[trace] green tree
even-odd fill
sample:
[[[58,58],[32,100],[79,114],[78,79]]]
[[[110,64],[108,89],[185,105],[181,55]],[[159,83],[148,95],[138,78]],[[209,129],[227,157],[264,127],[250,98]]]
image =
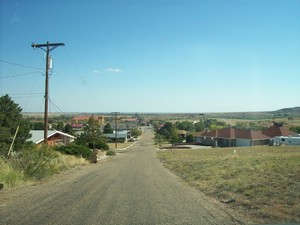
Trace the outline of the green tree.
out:
[[[107,123],[104,127],[103,132],[106,134],[111,133],[109,134],[113,133],[113,129],[110,123]]]
[[[23,109],[11,99],[8,95],[0,96],[0,152],[3,156],[8,150],[17,128],[19,125],[19,130],[16,137],[14,145],[14,150],[20,150],[28,138],[30,138],[30,123],[23,118],[21,113]]]
[[[300,126],[293,126],[288,130],[290,130],[296,133],[300,134]]]
[[[64,129],[64,125],[62,121],[60,121],[56,124],[56,128],[55,129],[59,131],[62,131]]]
[[[154,140],[155,138],[155,143],[160,145],[163,141],[163,136],[157,133],[156,135],[155,133],[155,137]]]
[[[196,141],[195,140],[192,134],[188,134],[186,138],[186,142],[189,143]]]
[[[96,148],[96,144],[97,144],[100,142],[105,142],[105,138],[102,133],[101,131],[101,127],[98,120],[92,116],[91,118],[90,116],[88,123],[84,128],[84,133],[81,134],[80,139],[82,141],[86,143],[94,149]]]
[[[195,127],[193,123],[189,121],[184,121],[182,122],[177,122],[176,124],[176,128],[180,130],[190,131],[191,132],[195,131]]]
[[[63,132],[73,135],[74,133],[73,129],[70,124],[66,124],[63,130]]]
[[[197,132],[205,130],[205,125],[203,121],[199,121],[201,122],[198,122],[194,124],[195,128],[196,133]]]
[[[163,127],[159,129],[157,133],[161,135],[164,139],[165,140],[169,141],[173,140],[177,141],[177,131],[176,126],[169,122],[167,122]]]
[[[33,122],[32,125],[32,129],[35,130],[44,130],[44,123],[42,122]]]

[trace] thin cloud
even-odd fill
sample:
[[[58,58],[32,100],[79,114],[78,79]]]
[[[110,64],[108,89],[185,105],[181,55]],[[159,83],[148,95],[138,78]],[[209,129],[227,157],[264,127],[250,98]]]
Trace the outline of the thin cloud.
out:
[[[95,74],[100,74],[100,71],[96,70],[91,71]]]
[[[20,21],[20,17],[18,12],[15,12],[15,13],[12,18],[11,21],[11,23],[19,23]]]
[[[18,10],[18,6],[19,6],[18,2],[14,4],[16,5],[15,6],[16,10],[13,16],[10,21],[12,23],[19,23],[20,21],[20,16]]]
[[[120,73],[123,71],[121,69],[117,68],[108,68],[104,71],[112,73]]]

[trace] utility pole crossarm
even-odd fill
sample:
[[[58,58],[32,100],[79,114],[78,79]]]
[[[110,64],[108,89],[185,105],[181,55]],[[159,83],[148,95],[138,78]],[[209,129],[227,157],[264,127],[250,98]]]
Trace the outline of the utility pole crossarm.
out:
[[[63,46],[66,44],[62,43],[48,43],[47,41],[47,44],[34,44],[34,43],[30,46],[33,48],[37,48],[50,47],[54,47]]]

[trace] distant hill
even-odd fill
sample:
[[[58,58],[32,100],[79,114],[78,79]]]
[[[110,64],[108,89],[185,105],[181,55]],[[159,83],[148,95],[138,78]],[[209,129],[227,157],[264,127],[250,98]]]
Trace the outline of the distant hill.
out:
[[[285,108],[274,111],[272,112],[274,113],[278,113],[293,114],[300,114],[300,107],[294,107],[292,108]]]

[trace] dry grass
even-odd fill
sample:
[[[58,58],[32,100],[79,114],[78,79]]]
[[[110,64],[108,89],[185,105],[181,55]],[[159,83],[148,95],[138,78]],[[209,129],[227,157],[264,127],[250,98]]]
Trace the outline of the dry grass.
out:
[[[165,166],[188,182],[207,194],[221,201],[228,199],[234,199],[235,201],[229,205],[236,209],[242,209],[242,211],[249,213],[259,221],[265,223],[300,222],[300,147],[290,147],[288,146],[276,147],[263,146],[265,147],[239,148],[218,148],[199,150],[181,150],[159,151],[158,156]]]
[[[35,158],[31,161],[26,157],[22,157],[12,158],[8,160],[0,157],[0,183],[3,183],[5,188],[11,188],[16,187],[27,182],[34,182],[37,180],[42,180],[50,177],[54,174],[58,173],[65,170],[84,165],[88,165],[90,161],[88,161],[83,158],[79,158],[74,156],[66,155],[56,152],[54,152],[54,157],[47,161],[42,158],[39,159]]]
[[[22,171],[16,170],[8,163],[7,164],[7,160],[0,157],[0,183],[3,183],[5,187],[5,188],[9,188],[14,187],[18,185],[24,181],[24,175]]]

